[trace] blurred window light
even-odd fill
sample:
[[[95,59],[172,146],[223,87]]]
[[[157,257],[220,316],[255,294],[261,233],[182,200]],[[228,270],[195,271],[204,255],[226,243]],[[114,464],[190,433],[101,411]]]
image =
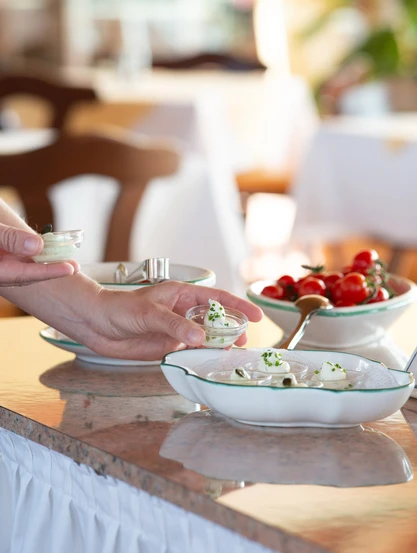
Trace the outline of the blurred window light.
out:
[[[254,23],[258,58],[268,69],[285,74],[290,73],[290,66],[284,5],[282,0],[257,0],[254,10]]]
[[[251,195],[248,199],[246,217],[246,234],[249,245],[254,248],[262,250],[279,248],[284,246],[289,242],[293,227],[296,211],[296,207],[294,199],[288,195],[280,194],[269,194],[257,193]]]

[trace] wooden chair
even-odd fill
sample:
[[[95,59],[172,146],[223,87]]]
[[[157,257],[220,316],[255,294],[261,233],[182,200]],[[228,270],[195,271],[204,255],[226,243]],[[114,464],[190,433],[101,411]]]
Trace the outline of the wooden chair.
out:
[[[231,71],[241,72],[246,71],[263,71],[267,68],[257,60],[246,59],[238,56],[225,53],[202,52],[189,57],[177,58],[157,58],[153,60],[153,67],[175,70],[205,69],[210,68],[218,69],[219,68]]]
[[[113,178],[120,183],[119,194],[114,205],[109,224],[105,247],[104,261],[127,260],[132,226],[137,209],[148,182],[153,178],[167,176],[176,172],[179,166],[180,155],[171,145],[134,139],[127,133],[122,133],[124,137],[100,134],[70,135],[60,135],[56,141],[42,148],[17,154],[0,155],[0,186],[6,185],[14,187],[20,195],[28,224],[34,228],[42,228],[45,224],[54,223],[54,213],[48,197],[48,189],[63,180],[82,175],[94,174]]]
[[[84,102],[93,102],[98,100],[96,92],[91,88],[74,86],[62,81],[52,79],[41,76],[37,76],[29,74],[4,74],[0,76],[0,103],[14,96],[28,96],[37,98],[42,100],[50,107],[51,113],[51,117],[49,122],[46,126],[60,130],[64,130],[67,124],[70,113],[74,106]]]

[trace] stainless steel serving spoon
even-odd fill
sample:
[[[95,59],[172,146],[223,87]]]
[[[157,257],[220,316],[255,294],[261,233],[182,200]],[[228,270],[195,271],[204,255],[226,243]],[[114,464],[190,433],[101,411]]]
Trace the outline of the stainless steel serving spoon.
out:
[[[117,267],[114,276],[115,283],[132,284],[141,283],[139,282],[146,280],[152,283],[157,283],[169,279],[169,258],[150,258],[143,261],[130,275],[127,268],[122,262]]]
[[[301,313],[300,319],[296,327],[293,331],[279,346],[280,349],[294,349],[295,345],[297,344],[304,334],[311,317],[319,311],[324,309],[328,310],[333,308],[333,306],[327,298],[320,295],[312,294],[310,295],[306,295],[301,297],[295,301],[295,305]]]
[[[404,371],[409,372],[411,372],[416,375],[417,373],[417,348],[416,348],[413,353],[410,357],[404,369]]]

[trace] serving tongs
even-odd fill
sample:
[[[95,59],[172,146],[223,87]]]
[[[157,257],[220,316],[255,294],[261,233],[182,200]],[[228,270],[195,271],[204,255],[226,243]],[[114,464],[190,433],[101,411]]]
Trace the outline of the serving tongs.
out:
[[[153,284],[169,280],[169,258],[150,258],[145,260],[132,272],[130,274],[125,264],[121,263],[117,266],[114,276],[114,280],[116,283],[127,284],[139,284],[146,281]]]

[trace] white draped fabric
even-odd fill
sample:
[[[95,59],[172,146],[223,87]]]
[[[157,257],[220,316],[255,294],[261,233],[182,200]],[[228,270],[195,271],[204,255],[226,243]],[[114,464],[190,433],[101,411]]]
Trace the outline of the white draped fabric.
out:
[[[383,238],[390,241],[412,246],[417,245],[417,219],[415,214],[417,202],[417,188],[415,184],[417,165],[417,114],[394,114],[381,117],[340,117],[323,123],[314,138],[297,177],[293,192],[298,207],[294,227],[295,237],[304,243],[329,242],[356,236],[370,236]]]
[[[219,553],[273,553],[269,550],[231,531],[116,479],[97,475],[90,467],[78,464],[66,457],[8,431],[0,428],[0,553]]]

